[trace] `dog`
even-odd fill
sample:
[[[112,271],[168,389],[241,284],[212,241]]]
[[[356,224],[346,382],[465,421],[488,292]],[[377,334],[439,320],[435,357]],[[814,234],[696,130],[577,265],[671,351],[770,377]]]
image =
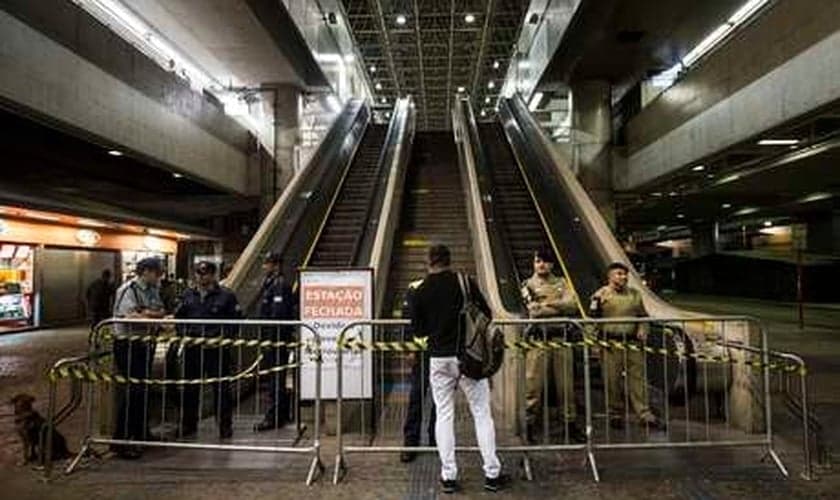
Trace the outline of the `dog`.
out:
[[[14,409],[14,423],[23,445],[23,458],[22,465],[26,465],[34,462],[43,466],[47,456],[42,448],[41,437],[46,431],[47,424],[45,419],[33,409],[32,404],[35,400],[33,396],[21,393],[13,397],[10,402]],[[73,456],[67,446],[65,437],[53,427],[52,432],[52,452],[51,456],[53,460],[61,460]],[[42,445],[46,446],[46,439]]]

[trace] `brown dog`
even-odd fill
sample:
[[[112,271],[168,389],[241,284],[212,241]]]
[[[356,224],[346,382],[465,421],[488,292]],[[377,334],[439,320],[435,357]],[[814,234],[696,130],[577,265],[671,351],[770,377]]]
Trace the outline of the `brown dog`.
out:
[[[35,462],[42,466],[46,458],[42,448],[41,437],[46,431],[46,421],[32,406],[35,398],[28,394],[21,393],[13,397],[10,402],[14,409],[14,418],[15,426],[23,445],[23,465]],[[72,455],[68,449],[65,438],[53,427],[52,432],[52,460],[59,460],[67,458]],[[46,446],[46,438],[43,445]]]

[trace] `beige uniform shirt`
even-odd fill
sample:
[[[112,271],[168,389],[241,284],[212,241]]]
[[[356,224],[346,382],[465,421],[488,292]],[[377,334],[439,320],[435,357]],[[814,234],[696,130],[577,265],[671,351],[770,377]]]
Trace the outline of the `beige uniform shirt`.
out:
[[[522,297],[529,310],[529,317],[534,318],[576,316],[578,312],[576,295],[563,277],[559,277],[551,274],[546,278],[542,278],[535,274],[522,283],[521,290]]]
[[[601,317],[605,318],[624,317],[644,317],[648,316],[643,303],[641,294],[637,289],[627,286],[622,292],[618,292],[607,286],[603,286],[597,293],[600,292],[601,296],[599,309]],[[634,335],[641,326],[637,323],[620,323],[603,325],[603,331],[608,334],[617,336],[622,335]],[[646,325],[641,325],[642,330],[646,330]],[[594,313],[597,311],[590,311]]]

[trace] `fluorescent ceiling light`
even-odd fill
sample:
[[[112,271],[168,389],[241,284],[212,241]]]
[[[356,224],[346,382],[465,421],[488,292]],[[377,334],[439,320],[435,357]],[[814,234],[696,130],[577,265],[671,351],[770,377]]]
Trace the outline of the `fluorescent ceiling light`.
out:
[[[464,18],[465,22],[469,24],[474,22],[475,20],[475,16],[472,14],[466,14]]]
[[[491,98],[489,97],[485,97],[485,101],[484,99],[485,104],[490,104],[491,102]]]
[[[123,156],[123,153],[121,151],[117,150],[110,150],[109,149],[108,154],[115,157],[119,157]]]
[[[377,71],[377,67],[375,65],[371,65],[369,69],[369,70],[371,73],[375,73]]]
[[[757,144],[763,146],[786,146],[795,145],[799,143],[799,139],[764,139],[758,141]]]
[[[770,0],[749,0],[728,19],[728,22],[734,25],[738,25],[750,17],[766,4]]]
[[[807,203],[824,200],[833,197],[832,193],[821,192],[817,192],[804,197],[799,200],[800,203]]]
[[[487,88],[490,89],[494,89],[495,87],[495,83],[492,81],[491,81],[487,84]]]
[[[685,218],[685,215],[681,213],[680,213],[675,216],[679,219],[681,219]]]
[[[500,65],[500,61],[496,60],[495,62],[494,60],[493,67],[495,69],[499,69]]]
[[[740,179],[740,174],[735,173],[737,174],[732,174],[725,177],[719,181],[719,184],[725,184]]]
[[[183,174],[177,172],[173,172],[172,175],[174,178],[178,179],[183,177]]]
[[[382,88],[382,84],[379,82],[378,81],[375,85],[375,89],[377,90],[381,90]]]
[[[732,205],[729,203],[724,203],[720,206],[724,209],[728,209],[731,208]]]
[[[734,215],[737,216],[749,215],[755,213],[759,211],[759,209],[754,207],[749,207],[742,209],[735,212]]]
[[[535,111],[539,105],[544,95],[543,92],[538,92],[534,93],[530,101],[529,106],[529,110],[531,111]]]
[[[655,192],[651,193],[653,195],[651,196],[657,197],[661,197],[663,194],[660,192]]]
[[[382,104],[386,104],[387,103],[387,99],[386,97],[382,97],[380,100],[380,101]]]
[[[675,191],[672,191],[667,194],[671,197],[674,197],[678,195],[679,194]]]
[[[682,60],[683,65],[690,66],[704,55],[724,38],[733,28],[733,26],[727,23],[720,26],[705,38],[686,55]]]
[[[661,225],[657,227],[658,232],[659,231],[663,231],[667,229],[667,226],[665,225]]]
[[[705,170],[706,169],[705,165],[697,165],[692,168],[692,171],[697,172],[701,172]]]
[[[486,110],[484,110],[482,109],[480,113],[480,115],[483,117],[487,115]]]
[[[714,174],[710,173],[705,176],[709,179],[713,179],[715,176]]]
[[[764,228],[765,227],[771,227],[773,224],[773,222],[769,220],[765,221],[763,223]]]
[[[461,93],[465,92],[465,87],[461,86],[457,87],[457,93]]]
[[[80,225],[92,227],[107,227],[108,225],[104,223],[94,220],[81,218],[77,221],[79,225]]]
[[[405,25],[407,21],[407,19],[405,15],[398,15],[396,18],[396,23],[399,25]]]

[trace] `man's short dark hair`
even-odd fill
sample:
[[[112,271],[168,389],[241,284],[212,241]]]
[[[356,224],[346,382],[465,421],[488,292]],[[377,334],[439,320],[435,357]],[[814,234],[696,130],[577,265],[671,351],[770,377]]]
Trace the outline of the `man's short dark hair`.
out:
[[[607,268],[607,273],[615,269],[620,269],[626,272],[629,272],[629,267],[623,263],[619,262],[612,262]]]
[[[136,266],[136,272],[138,275],[142,273],[147,270],[155,271],[161,273],[163,272],[163,265],[159,258],[149,257],[150,258],[145,258],[139,261]]]
[[[448,247],[442,244],[434,244],[429,247],[428,252],[428,263],[430,266],[445,267],[451,265],[451,253]]]
[[[552,264],[556,264],[556,260],[555,255],[553,251],[550,247],[542,247],[534,251],[534,257],[538,258],[543,261]]]
[[[108,278],[112,276],[112,271],[109,269],[104,269],[101,274],[102,277],[104,278]]]

